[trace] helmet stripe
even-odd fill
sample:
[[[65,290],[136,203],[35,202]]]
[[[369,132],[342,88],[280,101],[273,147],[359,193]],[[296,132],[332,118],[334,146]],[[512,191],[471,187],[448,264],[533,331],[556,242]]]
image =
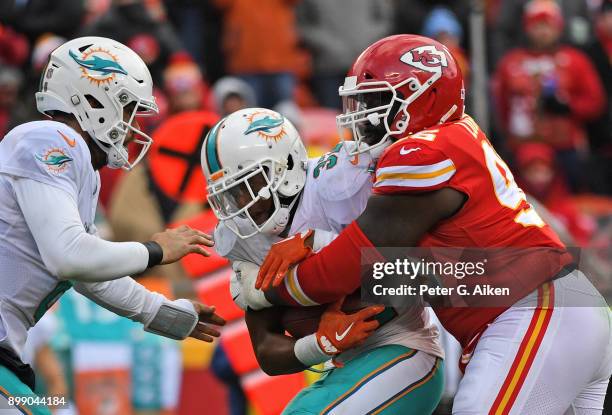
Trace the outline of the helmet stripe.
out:
[[[217,135],[218,129],[223,121],[223,119],[216,124],[210,132],[208,138],[206,142],[206,157],[209,170],[211,175],[212,174],[222,169],[219,161],[217,149]]]

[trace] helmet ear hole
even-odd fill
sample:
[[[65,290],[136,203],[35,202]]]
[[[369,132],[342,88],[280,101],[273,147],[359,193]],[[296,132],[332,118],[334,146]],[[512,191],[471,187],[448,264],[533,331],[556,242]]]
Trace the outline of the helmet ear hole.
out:
[[[91,95],[90,94],[86,94],[85,97],[87,100],[91,108],[94,108],[99,109],[104,108],[104,107],[101,102]]]
[[[291,154],[289,154],[287,160],[287,168],[288,170],[292,170],[294,166],[294,162],[293,158]]]

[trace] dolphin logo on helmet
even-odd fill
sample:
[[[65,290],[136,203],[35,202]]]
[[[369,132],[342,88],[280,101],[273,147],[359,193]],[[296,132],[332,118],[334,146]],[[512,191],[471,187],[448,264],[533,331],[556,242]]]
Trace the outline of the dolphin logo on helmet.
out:
[[[99,72],[103,75],[107,75],[111,74],[116,73],[127,75],[127,71],[118,63],[114,61],[109,59],[105,59],[95,55],[93,55],[91,59],[86,60],[80,59],[77,56],[73,51],[69,51],[69,55],[74,61],[87,70]]]

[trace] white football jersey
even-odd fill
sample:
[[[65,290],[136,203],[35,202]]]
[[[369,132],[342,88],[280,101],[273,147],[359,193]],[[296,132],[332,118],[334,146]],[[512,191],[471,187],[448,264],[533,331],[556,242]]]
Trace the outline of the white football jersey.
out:
[[[19,355],[23,349],[28,330],[71,285],[69,281],[61,281],[47,270],[18,204],[12,184],[15,179],[28,178],[55,187],[58,192],[67,192],[77,203],[80,216],[87,233],[95,233],[94,220],[100,185],[100,175],[92,168],[90,152],[84,139],[67,125],[53,121],[37,121],[24,124],[10,131],[0,143],[0,347],[11,349]],[[46,206],[50,211],[55,206]],[[46,200],[39,200],[43,205]]]
[[[361,215],[372,192],[372,171],[375,165],[369,154],[362,154],[356,159],[347,153],[354,147],[354,142],[344,142],[320,158],[309,160],[307,179],[291,224],[290,235],[309,229],[315,229],[315,250],[322,248],[317,242],[317,233],[323,231],[338,234],[343,228]],[[343,353],[338,360],[347,360],[356,355],[372,348],[390,344],[398,344],[426,352],[443,358],[443,352],[439,340],[439,333],[431,317],[431,310],[420,305],[401,310],[396,310],[398,314],[395,318],[382,326],[361,346]],[[261,264],[272,244],[283,238],[258,234],[246,239],[237,238],[234,233],[221,223],[215,231],[216,248],[218,253],[233,261],[245,261]],[[233,279],[231,286],[233,298],[237,297],[239,284]],[[325,236],[328,242],[332,238]]]

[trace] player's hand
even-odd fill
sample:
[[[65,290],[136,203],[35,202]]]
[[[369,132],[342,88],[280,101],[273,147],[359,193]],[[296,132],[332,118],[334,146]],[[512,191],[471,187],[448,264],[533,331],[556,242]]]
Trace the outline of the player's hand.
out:
[[[211,254],[201,246],[206,246],[210,247],[214,245],[214,241],[210,235],[185,225],[173,229],[168,229],[163,232],[157,233],[152,236],[151,240],[157,243],[162,247],[163,254],[161,265],[176,262],[188,254],[195,253],[208,257]]]
[[[220,336],[220,332],[216,329],[210,326],[211,324],[217,326],[222,326],[226,324],[226,321],[221,317],[215,313],[215,306],[208,306],[196,301],[191,301],[195,310],[199,316],[199,321],[189,337],[192,337],[207,342],[212,342],[214,338]]]
[[[379,326],[379,322],[375,320],[369,320],[383,311],[385,307],[380,305],[370,306],[352,314],[347,314],[341,311],[341,309],[344,298],[331,304],[323,314],[320,321],[316,336],[319,346],[324,353],[331,355],[335,355],[362,344]]]
[[[290,266],[301,261],[312,253],[312,242],[313,230],[309,230],[304,233],[298,233],[288,238],[273,244],[260,268],[255,285],[256,289],[267,290],[271,286],[278,287],[282,281]]]

